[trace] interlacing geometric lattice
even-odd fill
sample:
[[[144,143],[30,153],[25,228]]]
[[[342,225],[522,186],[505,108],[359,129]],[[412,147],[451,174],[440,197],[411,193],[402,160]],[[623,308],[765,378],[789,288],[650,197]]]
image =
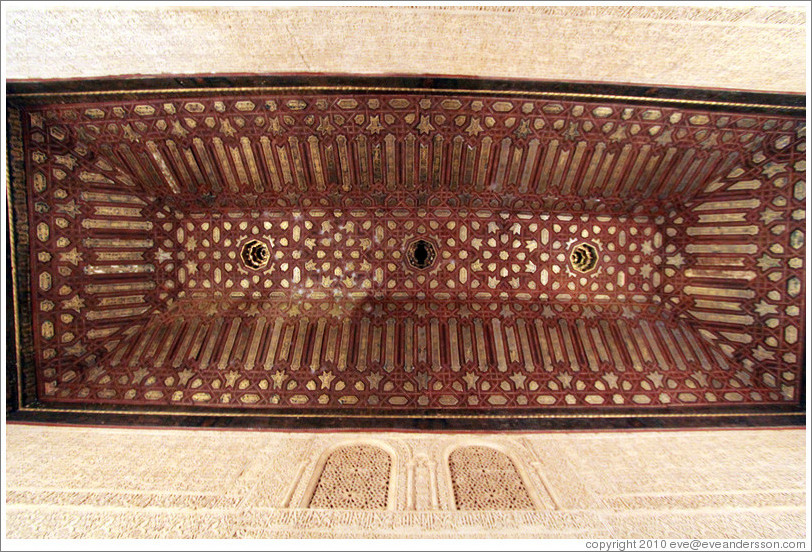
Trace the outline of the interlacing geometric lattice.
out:
[[[30,277],[20,285],[30,296],[31,322],[20,327],[30,345],[30,396],[42,402],[269,409],[479,409],[682,407],[797,403],[804,367],[805,121],[791,115],[553,99],[431,94],[283,94],[214,98],[202,93],[195,97],[30,105],[10,119],[21,144],[10,151],[25,162],[24,178],[14,178],[19,239],[31,250],[17,253],[17,267]],[[409,247],[424,239],[436,253],[431,265],[418,270],[409,264]],[[239,256],[261,242],[251,267]]]
[[[355,445],[342,447],[330,454],[325,464],[309,505],[310,508],[345,509],[386,509],[388,500],[391,459],[390,455],[378,447],[366,445]]]
[[[493,510],[534,509],[534,505],[522,480],[513,463],[507,455],[489,447],[481,446],[467,446],[453,451],[449,457],[449,464],[454,492],[455,503],[458,510]]]

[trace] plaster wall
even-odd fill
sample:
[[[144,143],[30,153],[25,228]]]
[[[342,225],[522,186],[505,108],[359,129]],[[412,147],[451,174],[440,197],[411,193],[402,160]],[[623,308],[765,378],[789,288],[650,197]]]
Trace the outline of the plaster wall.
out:
[[[490,77],[588,81],[798,92],[805,90],[807,8],[754,6],[718,7],[547,6],[535,7],[317,7],[255,8],[159,7],[134,9],[29,7],[17,4],[6,12],[6,70],[8,79],[55,79],[125,75],[321,72],[367,74],[440,74]]]
[[[805,528],[804,430],[736,430],[643,432],[482,434],[318,432],[300,433],[257,431],[86,428],[9,425],[7,455],[7,538],[226,538],[230,537],[361,538],[387,537],[460,538],[804,538]],[[335,446],[358,443],[381,447],[393,456],[392,507],[386,510],[306,509],[308,490],[319,475],[319,460]],[[492,446],[510,456],[534,498],[535,510],[455,511],[447,460],[449,452],[464,445]]]

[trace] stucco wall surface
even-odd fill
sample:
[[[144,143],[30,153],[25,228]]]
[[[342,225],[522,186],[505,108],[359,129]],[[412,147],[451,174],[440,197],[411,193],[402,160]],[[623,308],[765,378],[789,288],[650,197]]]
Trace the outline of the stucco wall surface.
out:
[[[122,75],[316,72],[370,74],[431,74],[630,83],[798,92],[806,90],[806,7],[732,6],[650,6],[413,7],[325,7],[293,6],[282,8],[155,7],[118,9],[112,3],[90,8],[36,7],[10,5],[6,22],[7,49],[6,70],[9,79],[52,79]]]
[[[8,538],[228,538],[335,537],[339,538],[408,537],[445,538],[805,538],[805,430],[640,431],[636,432],[468,434],[391,432],[293,433],[258,431],[88,428],[9,425],[6,461]],[[375,448],[391,460],[389,510],[308,508],[308,498],[331,452],[343,446]],[[534,508],[461,511],[454,504],[466,502],[453,489],[448,458],[454,451],[469,446],[487,447],[509,457],[533,499]],[[478,487],[469,485],[467,493],[476,493]],[[330,481],[336,490],[342,482]],[[342,474],[341,463],[333,473]]]

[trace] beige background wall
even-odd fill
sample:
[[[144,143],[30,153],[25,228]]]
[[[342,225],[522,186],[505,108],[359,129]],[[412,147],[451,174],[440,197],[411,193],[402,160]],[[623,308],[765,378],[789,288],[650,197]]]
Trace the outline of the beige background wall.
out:
[[[562,507],[514,517],[506,513],[474,515],[450,512],[442,496],[440,510],[396,511],[372,519],[350,512],[322,513],[318,519],[280,505],[289,487],[301,494],[304,483],[291,487],[298,459],[312,457],[331,444],[362,435],[109,429],[7,426],[8,537],[273,536],[383,536],[690,537],[799,537],[805,524],[804,430],[511,435],[497,438],[524,462],[539,493],[545,492],[543,474]],[[19,5],[7,11],[5,68],[8,79],[96,77],[108,75],[307,72],[437,74],[620,82],[777,91],[804,92],[806,83],[806,12],[803,8],[591,7],[551,8],[318,8],[256,9],[184,8],[119,11],[108,9],[22,9]],[[403,461],[439,448],[460,435],[373,434],[404,451]],[[312,462],[306,464],[303,482],[311,475]],[[418,493],[420,505],[429,500]]]
[[[118,10],[110,3],[99,8],[69,9],[11,6],[6,17],[8,79],[39,79],[144,74],[266,73],[305,72],[437,74],[594,81],[803,92],[806,84],[806,8],[800,7],[451,7],[405,7],[173,8],[160,7]]]
[[[805,430],[651,431],[638,432],[498,434],[392,433],[289,433],[260,431],[82,428],[9,425],[8,431],[6,516],[8,538],[175,538],[179,537],[324,538],[416,537],[431,538],[804,538],[806,513]],[[318,459],[335,445],[372,442],[393,452],[394,509],[387,511],[309,509],[304,507],[307,484],[319,476]],[[486,443],[508,453],[541,504],[536,510],[455,511],[452,505],[450,477],[444,456],[456,446]],[[414,496],[410,509],[406,494]]]

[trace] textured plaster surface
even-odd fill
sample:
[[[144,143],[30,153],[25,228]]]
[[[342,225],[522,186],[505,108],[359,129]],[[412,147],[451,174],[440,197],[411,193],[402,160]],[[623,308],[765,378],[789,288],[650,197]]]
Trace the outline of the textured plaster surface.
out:
[[[417,8],[365,7],[215,8],[198,7],[125,9],[97,8],[27,8],[12,6],[6,20],[7,51],[6,70],[9,79],[53,79],[123,75],[316,72],[371,74],[441,74],[512,78],[595,81],[794,92],[805,91],[806,9],[802,7],[628,7],[421,7]]]
[[[282,432],[85,428],[9,425],[6,468],[8,538],[227,537],[361,537],[624,538],[647,537],[692,538],[805,538],[805,430],[736,430],[603,433],[472,434],[412,433],[286,433]],[[390,509],[364,510],[306,508],[329,454],[341,445],[377,447],[391,458]],[[452,452],[467,445],[491,447],[508,457],[533,498],[535,510],[456,511],[447,460]]]

